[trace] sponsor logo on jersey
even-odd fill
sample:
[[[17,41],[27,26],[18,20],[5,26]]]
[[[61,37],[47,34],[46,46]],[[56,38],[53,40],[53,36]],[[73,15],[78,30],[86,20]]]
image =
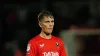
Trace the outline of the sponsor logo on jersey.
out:
[[[43,52],[43,56],[59,56],[59,53],[57,52]]]

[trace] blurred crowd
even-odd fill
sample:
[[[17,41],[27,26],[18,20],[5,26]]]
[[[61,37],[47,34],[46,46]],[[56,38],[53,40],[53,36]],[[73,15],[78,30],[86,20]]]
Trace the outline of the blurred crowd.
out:
[[[3,3],[0,9],[1,14],[0,17],[1,15],[0,22],[0,46],[1,44],[0,49],[0,56],[25,56],[26,46],[27,48],[27,42],[33,37],[40,33],[40,29],[41,30],[38,25],[37,17],[40,11],[41,12],[43,10],[47,10],[52,12],[54,16],[55,21],[55,25],[53,33],[53,35],[59,36],[59,33],[63,30],[69,30],[71,26],[76,26],[80,27],[82,26],[87,27],[100,28],[100,2],[94,0],[86,1],[52,1],[42,0],[40,1],[32,1],[24,3],[20,3],[8,4],[4,3],[4,5]],[[98,49],[100,47],[100,42],[99,42],[100,40],[98,40],[100,36],[97,38],[96,38],[92,36],[84,36],[88,38],[90,38],[86,40],[85,38],[84,42],[85,41],[87,45],[85,46],[89,47],[96,46],[95,44],[89,44],[92,43],[97,43],[98,47],[94,47],[97,48],[96,50],[97,51],[98,50],[98,52],[93,52],[94,53],[98,53],[98,54],[100,53],[100,49]],[[88,49],[83,49],[88,51],[87,52],[87,53],[91,52],[91,50]],[[88,45],[87,40],[91,41]],[[91,48],[89,48],[93,50],[92,51],[95,51],[94,49]],[[84,51],[81,53],[85,53]]]

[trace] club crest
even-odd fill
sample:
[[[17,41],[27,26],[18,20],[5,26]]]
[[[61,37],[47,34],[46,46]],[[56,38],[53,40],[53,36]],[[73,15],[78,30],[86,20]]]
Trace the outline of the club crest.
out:
[[[59,44],[56,40],[56,46],[59,46]]]

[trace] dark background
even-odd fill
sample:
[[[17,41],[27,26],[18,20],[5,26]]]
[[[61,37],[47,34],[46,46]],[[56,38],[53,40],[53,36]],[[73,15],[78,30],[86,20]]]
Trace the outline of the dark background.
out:
[[[47,10],[53,13],[55,21],[55,25],[53,33],[53,35],[58,36],[59,36],[59,32],[63,30],[69,30],[71,26],[78,26],[78,27],[82,26],[86,26],[96,28],[100,28],[100,2],[95,0],[85,0],[87,1],[81,0],[80,1],[74,0],[76,1],[72,0],[33,0],[35,1],[28,0],[24,1],[26,0],[17,1],[11,0],[1,0],[0,3],[0,34],[0,56],[20,56],[22,53],[22,56],[24,56],[26,50],[27,44],[28,41],[35,36],[39,34],[41,29],[40,28],[38,25],[37,17],[41,10]],[[88,36],[88,40],[91,40],[89,44],[85,45],[88,46],[87,48],[90,46],[95,46],[93,47],[98,49],[98,50],[99,51],[94,53],[98,54],[96,55],[99,56],[100,50],[100,48],[95,45],[90,44],[93,43],[91,42],[95,43],[100,46],[100,40],[97,41],[97,42],[94,40],[100,39],[98,38],[100,37],[96,38],[92,36]],[[86,49],[87,53],[88,53],[92,54],[93,52],[88,50],[90,50],[90,49]],[[81,52],[81,56],[84,55],[84,50],[82,54]],[[94,50],[94,51],[98,51],[96,50]],[[85,41],[84,38],[83,40]]]

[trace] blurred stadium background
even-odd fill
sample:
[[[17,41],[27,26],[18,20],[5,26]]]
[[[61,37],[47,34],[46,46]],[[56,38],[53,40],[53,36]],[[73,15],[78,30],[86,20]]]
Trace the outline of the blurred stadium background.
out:
[[[0,16],[0,46],[0,56],[25,56],[26,46],[27,48],[27,42],[33,37],[40,33],[40,29],[38,25],[37,17],[40,11],[45,9],[46,10],[50,11],[54,14],[55,20],[55,25],[53,33],[53,35],[61,37],[63,40],[67,51],[69,56],[100,56],[100,2],[96,0],[81,0],[77,1],[71,0],[33,0],[35,1],[25,0],[27,1],[22,0],[19,2],[20,1],[6,0],[1,0],[0,5],[1,5],[0,8],[1,15]]]

